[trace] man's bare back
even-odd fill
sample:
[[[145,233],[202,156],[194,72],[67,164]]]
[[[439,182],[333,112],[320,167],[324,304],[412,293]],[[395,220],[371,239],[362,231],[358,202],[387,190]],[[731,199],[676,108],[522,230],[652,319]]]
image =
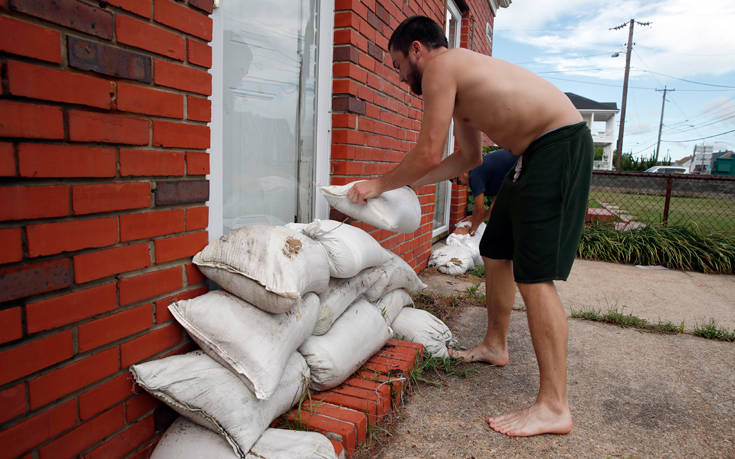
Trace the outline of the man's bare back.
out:
[[[455,120],[487,134],[495,143],[517,155],[522,154],[531,142],[545,133],[560,127],[580,122],[582,118],[569,99],[553,85],[529,71],[508,62],[461,48],[453,48],[445,51],[428,62],[424,74],[431,72],[433,66],[442,66],[451,70],[455,77],[456,85],[456,96],[453,116]]]

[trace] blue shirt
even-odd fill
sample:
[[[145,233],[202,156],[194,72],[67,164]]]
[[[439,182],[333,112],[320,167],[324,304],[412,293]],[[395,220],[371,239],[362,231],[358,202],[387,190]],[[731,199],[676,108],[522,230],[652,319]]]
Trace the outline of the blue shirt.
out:
[[[483,156],[483,164],[469,171],[469,185],[473,195],[476,196],[480,194],[487,196],[495,196],[498,192],[501,186],[503,180],[508,171],[514,167],[518,157],[513,155],[508,150],[500,149]]]

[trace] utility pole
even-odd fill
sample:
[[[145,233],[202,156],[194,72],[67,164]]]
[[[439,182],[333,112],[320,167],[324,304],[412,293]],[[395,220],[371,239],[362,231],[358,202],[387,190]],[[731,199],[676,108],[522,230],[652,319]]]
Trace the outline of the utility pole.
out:
[[[663,117],[664,117],[665,99],[667,91],[675,91],[675,89],[667,89],[666,84],[663,90],[656,89],[655,91],[659,92],[663,92],[661,113],[658,133],[658,137],[654,160],[654,164],[656,164],[658,160],[660,148],[661,135],[662,131]]]
[[[626,110],[627,94],[629,76],[631,52],[633,41],[633,34],[634,24],[636,23],[647,26],[651,24],[651,22],[639,22],[632,18],[629,22],[609,29],[610,30],[618,30],[623,28],[627,25],[629,25],[629,33],[627,45],[626,61],[621,108],[621,115],[618,139],[617,140],[617,150],[618,154],[617,159],[617,171],[621,171],[621,159],[622,155],[624,127]]]

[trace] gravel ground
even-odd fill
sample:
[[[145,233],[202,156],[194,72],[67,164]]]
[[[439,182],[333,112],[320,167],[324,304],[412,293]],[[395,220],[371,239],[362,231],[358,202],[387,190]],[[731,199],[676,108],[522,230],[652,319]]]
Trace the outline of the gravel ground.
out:
[[[469,377],[438,375],[426,377],[442,381],[440,388],[422,384],[415,388],[387,426],[388,434],[380,434],[382,444],[362,453],[363,457],[403,458],[488,457],[735,457],[735,343],[709,340],[689,335],[662,335],[577,319],[569,319],[568,384],[570,403],[575,426],[570,435],[545,435],[529,438],[510,438],[492,431],[485,423],[488,417],[525,407],[532,403],[538,390],[538,372],[524,311],[513,311],[509,336],[510,362],[504,369],[482,364],[473,364]],[[596,305],[598,297],[626,306],[625,312],[651,320],[685,321],[688,329],[697,316],[715,318],[718,324],[735,324],[735,276],[710,276],[672,271],[657,271],[604,263],[578,261],[569,282],[558,289],[565,305]],[[486,324],[485,308],[468,306],[458,310],[448,322],[463,347],[470,347],[483,337]],[[433,291],[449,295],[452,290],[464,292],[474,281],[429,272],[421,276]],[[646,288],[631,287],[631,280]]]

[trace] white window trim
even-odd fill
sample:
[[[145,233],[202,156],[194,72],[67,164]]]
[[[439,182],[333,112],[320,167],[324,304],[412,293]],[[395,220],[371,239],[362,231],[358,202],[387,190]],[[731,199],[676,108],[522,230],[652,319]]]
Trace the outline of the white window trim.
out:
[[[445,199],[444,220],[446,224],[432,230],[432,239],[443,233],[448,232],[449,228],[451,212],[452,190],[452,183],[446,180],[447,188]],[[460,11],[456,4],[453,0],[447,0],[447,12],[445,22],[445,32],[448,40],[449,26],[449,21],[450,13],[459,19],[459,27],[455,39],[455,43],[449,45],[452,47],[459,47],[461,42],[461,38],[462,16]],[[454,152],[454,124],[452,120],[447,138],[447,150],[449,156]]]
[[[314,218],[327,219],[329,214],[329,205],[316,187],[329,184],[329,165],[331,154],[331,114],[332,80],[333,27],[334,0],[319,0],[319,50],[317,84],[317,108],[315,158],[315,174],[313,183],[314,191]],[[213,25],[212,56],[212,84],[210,136],[210,174],[206,176],[209,181],[209,211],[208,232],[209,242],[214,241],[223,234],[223,176],[223,106],[222,99],[224,91],[223,80],[224,47],[223,42],[222,10],[216,7],[212,13]]]

